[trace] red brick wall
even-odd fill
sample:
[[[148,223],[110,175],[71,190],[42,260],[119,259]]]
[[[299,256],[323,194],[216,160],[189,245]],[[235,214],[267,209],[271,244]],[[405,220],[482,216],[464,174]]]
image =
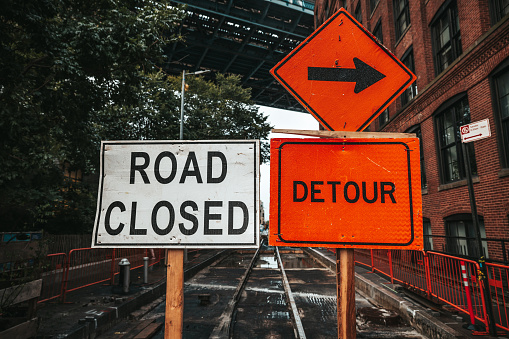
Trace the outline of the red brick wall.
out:
[[[467,93],[471,114],[471,122],[489,118],[492,136],[474,143],[476,161],[478,173],[474,186],[478,212],[484,219],[487,237],[509,239],[509,176],[499,176],[502,169],[499,155],[495,116],[493,111],[492,90],[490,83],[490,73],[509,56],[509,20],[497,24],[492,28],[490,22],[488,0],[457,0],[463,54],[448,68],[435,78],[431,40],[430,23],[445,0],[409,0],[411,25],[405,34],[396,42],[395,33],[392,0],[381,0],[372,15],[369,6],[369,0],[346,0],[347,9],[352,13],[360,1],[363,13],[363,23],[369,30],[373,29],[380,18],[382,19],[384,45],[400,59],[411,45],[413,49],[418,91],[419,95],[405,107],[401,107],[401,100],[397,99],[390,107],[390,121],[382,130],[389,132],[403,132],[412,126],[420,124],[423,141],[424,158],[427,181],[427,189],[423,191],[423,216],[430,219],[433,235],[445,235],[445,217],[459,213],[471,213],[467,187],[465,181],[449,185],[441,185],[433,115],[439,107],[456,94]],[[489,257],[501,259],[500,245],[489,242]],[[371,131],[380,129],[377,122],[371,125]],[[441,250],[440,240],[435,238],[434,243]]]

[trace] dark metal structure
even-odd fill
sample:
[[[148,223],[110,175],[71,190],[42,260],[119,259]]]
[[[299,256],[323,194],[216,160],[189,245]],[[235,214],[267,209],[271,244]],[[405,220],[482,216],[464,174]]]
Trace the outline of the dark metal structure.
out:
[[[192,72],[202,69],[208,69],[214,72],[239,74],[242,78],[242,85],[252,88],[252,96],[256,104],[298,111],[305,111],[301,105],[270,75],[269,70],[302,41],[314,31],[314,21],[313,16],[314,0],[171,0],[174,4],[187,5],[188,17],[182,22],[181,31],[186,40],[168,46],[167,53],[169,60],[164,69],[171,74],[181,74],[183,70]]]

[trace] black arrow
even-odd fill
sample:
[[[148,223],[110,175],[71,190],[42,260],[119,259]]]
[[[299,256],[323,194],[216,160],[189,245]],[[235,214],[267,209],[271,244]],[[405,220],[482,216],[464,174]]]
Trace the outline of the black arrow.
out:
[[[353,58],[355,69],[341,68],[315,67],[308,67],[308,80],[327,81],[352,82],[356,83],[354,90],[354,93],[359,93],[382,79],[386,77],[386,76],[357,58]]]

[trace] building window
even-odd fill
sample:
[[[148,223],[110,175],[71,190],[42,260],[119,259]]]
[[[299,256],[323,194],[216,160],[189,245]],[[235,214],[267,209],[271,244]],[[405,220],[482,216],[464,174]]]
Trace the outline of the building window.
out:
[[[410,24],[409,0],[393,0],[394,12],[395,23],[396,37],[396,41],[400,38],[406,30]]]
[[[370,0],[370,7],[371,13],[373,13],[375,9],[379,2],[379,0]]]
[[[360,1],[359,2],[355,10],[354,16],[357,21],[362,24],[362,17]]]
[[[470,111],[466,95],[459,98],[455,97],[445,104],[439,110],[435,117],[435,128],[437,135],[441,181],[443,184],[465,179],[465,174],[464,159],[461,145],[460,126],[470,123]],[[470,159],[470,164],[473,174],[477,174],[474,151],[473,147],[473,143],[468,143],[465,147],[469,147]]]
[[[402,106],[406,105],[406,104],[414,98],[417,94],[417,85],[415,80],[403,93],[401,96]],[[415,69],[413,53],[413,48],[409,48],[405,53],[401,59],[401,60],[406,67],[413,73],[415,73]]]
[[[493,25],[500,21],[503,17],[509,13],[509,0],[491,0],[490,3],[490,8],[491,20]]]
[[[450,253],[480,258],[477,248],[476,230],[474,228],[471,214],[456,214],[445,219],[446,235],[446,252]],[[479,215],[479,220],[480,224],[479,227],[482,239],[486,238],[485,228],[483,218]],[[482,241],[483,255],[488,259],[488,252],[487,241]]]
[[[434,53],[435,69],[436,76],[437,75],[447,68],[462,52],[461,39],[457,7],[455,1],[447,1],[438,12],[431,25],[433,51]]]
[[[433,250],[433,242],[431,226],[430,219],[426,218],[423,218],[423,222],[424,250],[429,251],[429,250]]]
[[[509,167],[509,67],[505,67],[503,70],[495,74],[492,84],[494,85],[495,103],[497,125],[500,136],[499,137],[499,147],[501,154],[502,165],[505,169]],[[508,60],[505,64],[509,64]]]
[[[421,189],[425,189],[427,188],[427,184],[426,173],[425,169],[423,141],[421,129],[420,125],[418,125],[412,127],[405,132],[408,133],[415,133],[417,137],[418,139],[419,137],[420,149],[420,158],[421,178]]]
[[[381,19],[380,19],[375,26],[374,31],[373,29],[373,34],[378,40],[382,45],[383,43],[383,37],[382,26]]]
[[[389,120],[389,110],[388,108],[382,112],[379,116],[378,118],[379,120],[379,127],[382,128]]]

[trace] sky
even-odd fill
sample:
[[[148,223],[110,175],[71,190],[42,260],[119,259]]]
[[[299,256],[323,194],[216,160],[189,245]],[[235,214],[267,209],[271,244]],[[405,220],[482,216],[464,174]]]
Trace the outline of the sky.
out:
[[[285,129],[308,130],[318,130],[319,125],[316,119],[310,114],[273,108],[263,106],[259,106],[261,112],[266,116],[268,116],[267,122],[275,129]],[[269,220],[270,192],[270,163],[261,164],[260,171],[260,198],[263,204],[265,215],[265,219]],[[296,138],[303,138],[303,136],[298,135],[275,133],[270,133],[269,138]]]

